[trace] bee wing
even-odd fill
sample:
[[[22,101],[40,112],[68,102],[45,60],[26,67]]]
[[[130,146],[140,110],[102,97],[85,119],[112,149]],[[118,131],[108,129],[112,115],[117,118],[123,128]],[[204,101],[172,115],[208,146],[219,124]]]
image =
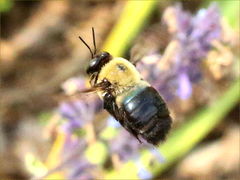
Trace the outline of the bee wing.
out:
[[[135,66],[139,60],[140,60],[145,56],[152,53],[160,51],[163,51],[166,47],[170,40],[170,34],[166,25],[162,23],[163,24],[155,24],[150,27],[145,31],[136,39],[134,44],[130,52],[130,60]]]
[[[74,100],[83,98],[86,94],[90,94],[94,93],[98,91],[98,89],[94,88],[88,88],[90,89],[86,89],[79,91],[75,92],[72,94],[65,94],[63,93],[55,95],[54,94],[53,99],[54,99],[58,102],[67,101],[74,101]]]
[[[95,93],[95,92],[104,90],[110,86],[110,82],[106,79],[103,80],[103,81],[94,85],[93,87],[77,91],[72,94],[69,95],[65,94],[57,95],[57,99],[62,100],[60,101],[69,100],[74,100],[78,98],[79,98],[83,97],[81,96],[87,93]]]

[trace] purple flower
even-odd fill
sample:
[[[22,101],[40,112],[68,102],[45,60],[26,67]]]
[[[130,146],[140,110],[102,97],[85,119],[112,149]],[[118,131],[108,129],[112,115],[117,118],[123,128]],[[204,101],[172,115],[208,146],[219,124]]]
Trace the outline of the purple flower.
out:
[[[200,10],[196,16],[191,16],[191,14],[183,11],[180,5],[173,7],[167,8],[164,13],[163,18],[172,36],[172,40],[163,55],[156,54],[143,58],[141,62],[137,64],[137,67],[141,73],[163,96],[165,100],[169,101],[177,97],[182,99],[186,99],[190,97],[192,92],[192,84],[198,82],[202,77],[201,63],[206,56],[211,47],[212,41],[220,39],[221,31],[220,18],[219,11],[216,4],[212,4],[209,8]],[[152,61],[148,62],[151,57]]]
[[[62,125],[63,129],[67,132],[70,133],[77,129],[81,128],[87,123],[93,120],[95,116],[95,114],[101,110],[102,108],[102,103],[99,98],[95,95],[91,94],[86,94],[81,96],[77,99],[66,102],[62,103],[59,108],[59,112],[63,117],[67,119]],[[85,80],[82,78],[71,78],[63,84],[63,88],[67,94],[74,94],[74,93],[82,90],[87,88],[86,85]]]
[[[68,179],[74,179],[85,180],[94,179],[93,173],[92,175],[91,172],[93,172],[93,169],[95,166],[87,161],[82,159],[75,163],[75,166],[71,167],[73,168],[68,168],[72,171],[69,172]]]
[[[152,179],[153,176],[151,172],[147,170],[144,166],[140,161],[138,158],[136,161],[135,159],[135,163],[137,166],[138,170],[138,174],[139,178],[144,180],[148,179]]]
[[[67,121],[62,125],[64,130],[67,132],[72,132],[76,129],[80,128],[85,124],[93,120],[95,116],[96,112],[97,112],[101,109],[100,107],[102,103],[101,101],[96,98],[98,97],[89,97],[88,100],[78,100],[69,102],[65,102],[60,105],[59,110],[60,113],[63,117],[67,119]]]
[[[80,107],[79,109],[77,108],[84,105],[82,103],[77,101],[77,102],[66,103],[62,103],[59,108],[59,111],[62,116],[67,119],[71,123],[64,123],[63,125],[63,129],[68,132],[72,132],[74,129],[82,127],[83,123],[83,121],[81,121],[82,110]]]
[[[153,147],[149,147],[148,149],[150,152],[159,163],[163,163],[167,161],[166,160],[164,157],[155,146],[151,146]]]
[[[202,48],[209,48],[212,40],[217,39],[219,38],[221,34],[221,30],[220,17],[219,10],[217,6],[218,5],[214,3],[207,9],[203,9],[199,10],[197,14],[193,19],[193,30],[190,37],[194,40],[194,39],[198,39],[201,44]]]
[[[111,140],[109,142],[110,153],[113,154],[117,154],[122,162],[127,161],[130,159],[136,157],[134,156],[139,156],[139,151],[141,147],[143,147],[136,139],[136,138],[131,135],[124,129],[122,129],[116,137],[115,137]]]
[[[107,126],[111,126],[112,127],[117,128],[121,127],[120,123],[113,117],[111,116],[110,115],[107,119]]]
[[[207,9],[202,9],[194,16],[187,12],[184,12],[180,5],[166,9],[164,16],[164,21],[168,26],[172,36],[172,40],[164,54],[153,54],[146,56],[137,64],[137,68],[148,82],[159,91],[165,100],[170,101],[177,97],[183,99],[187,99],[191,96],[193,83],[196,83],[203,78],[201,67],[202,61],[206,56],[211,47],[212,41],[220,39],[221,30],[219,12],[215,3]],[[67,164],[66,177],[70,179],[95,179],[92,169],[97,170],[97,167],[87,161],[83,154],[87,146],[87,142],[84,138],[80,139],[74,132],[84,127],[85,124],[94,120],[95,116],[102,108],[102,103],[97,96],[86,94],[75,100],[62,103],[59,108],[59,112],[63,117],[67,119],[62,125],[66,135],[65,144],[62,151],[62,158],[71,157]],[[144,166],[139,160],[140,150],[146,146],[153,155],[155,159],[161,163],[165,160],[157,149],[151,148],[145,144],[141,144],[128,132],[111,116],[107,120],[107,125],[116,128],[119,134],[111,139],[107,141],[110,154],[117,154],[122,162],[128,161],[133,158],[139,170],[139,178],[144,179],[152,178],[152,174]],[[68,82],[64,83],[63,87],[68,95],[86,88],[85,78],[71,78]],[[173,48],[169,48],[174,44]]]
[[[179,78],[178,81],[182,83],[179,84],[179,88],[177,89],[177,93],[180,98],[183,99],[188,99],[190,96],[192,92],[191,82],[190,82],[189,78],[186,73],[182,73],[177,77]]]
[[[64,146],[63,146],[60,157],[61,161],[61,169],[63,169],[64,174],[67,179],[93,179],[94,175],[93,177],[92,171],[95,167],[95,165],[89,162],[83,155],[85,150],[87,146],[87,142],[83,139],[80,138],[73,134],[67,133],[66,132],[65,139]]]
[[[73,77],[69,79],[62,84],[62,87],[66,94],[73,94],[78,91],[80,91],[87,88],[86,84],[86,80],[84,78],[78,77]]]

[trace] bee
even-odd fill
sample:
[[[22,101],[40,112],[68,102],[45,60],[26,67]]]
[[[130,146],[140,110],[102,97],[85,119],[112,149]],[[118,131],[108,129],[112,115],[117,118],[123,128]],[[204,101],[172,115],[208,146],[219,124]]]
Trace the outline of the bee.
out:
[[[149,143],[155,145],[164,140],[171,127],[172,122],[169,111],[166,104],[163,99],[155,89],[147,82],[141,76],[134,65],[130,61],[120,57],[112,57],[110,53],[104,52],[96,53],[96,48],[94,28],[92,28],[93,41],[94,47],[94,53],[85,41],[79,36],[80,40],[84,43],[89,50],[92,56],[86,71],[90,78],[91,88],[84,92],[96,91],[103,101],[103,107],[131,134],[141,142],[140,137],[144,139]]]

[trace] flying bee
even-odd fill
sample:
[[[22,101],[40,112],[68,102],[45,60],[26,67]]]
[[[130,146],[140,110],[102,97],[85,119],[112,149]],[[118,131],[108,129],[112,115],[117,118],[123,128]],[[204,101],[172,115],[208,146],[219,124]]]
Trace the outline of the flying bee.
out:
[[[92,56],[92,58],[87,69],[87,74],[89,75],[90,79],[91,88],[84,92],[96,91],[102,100],[104,109],[108,111],[124,128],[141,142],[140,137],[144,139],[149,143],[156,145],[165,139],[166,135],[170,129],[172,121],[166,104],[157,91],[149,83],[145,81],[132,63],[124,58],[118,57],[113,57],[107,52],[102,52],[96,55],[96,46],[94,29],[92,29],[94,48],[94,53],[85,41],[80,36],[79,38],[88,48]]]

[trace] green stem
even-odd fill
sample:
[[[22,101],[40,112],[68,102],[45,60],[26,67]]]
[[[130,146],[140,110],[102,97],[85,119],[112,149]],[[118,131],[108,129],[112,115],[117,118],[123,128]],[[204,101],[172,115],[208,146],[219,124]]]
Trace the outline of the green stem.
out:
[[[239,101],[240,95],[240,81],[238,80],[217,100],[210,106],[202,110],[195,116],[188,121],[169,135],[167,141],[158,148],[159,152],[166,158],[166,162],[162,163],[157,163],[155,160],[153,165],[151,162],[153,158],[152,154],[148,151],[144,150],[141,155],[141,161],[148,170],[154,175],[158,175],[186,154],[210,132],[226,115]],[[114,171],[108,172],[106,174],[106,178],[113,179],[119,178],[119,175],[123,179],[135,178],[138,170],[135,164],[131,160],[125,164],[123,166],[118,172]]]
[[[116,57],[123,56],[123,55],[130,46],[131,43],[146,23],[147,23],[150,16],[159,1],[151,0],[148,0],[144,1],[126,1],[126,4],[120,17],[118,22],[114,27],[112,31],[108,37],[103,48],[104,51],[106,51],[110,52],[113,56],[118,56]]]
[[[200,111],[197,115],[192,118],[180,128],[173,132],[166,143],[159,147],[159,150],[167,160],[166,163],[156,165],[152,170],[154,174],[158,173],[158,174],[164,170],[172,164],[177,160],[182,157],[188,152],[199,142],[223,119],[226,115],[239,101],[239,80],[233,84],[225,94],[216,101],[209,107]],[[143,160],[146,155],[146,151],[142,156]]]

